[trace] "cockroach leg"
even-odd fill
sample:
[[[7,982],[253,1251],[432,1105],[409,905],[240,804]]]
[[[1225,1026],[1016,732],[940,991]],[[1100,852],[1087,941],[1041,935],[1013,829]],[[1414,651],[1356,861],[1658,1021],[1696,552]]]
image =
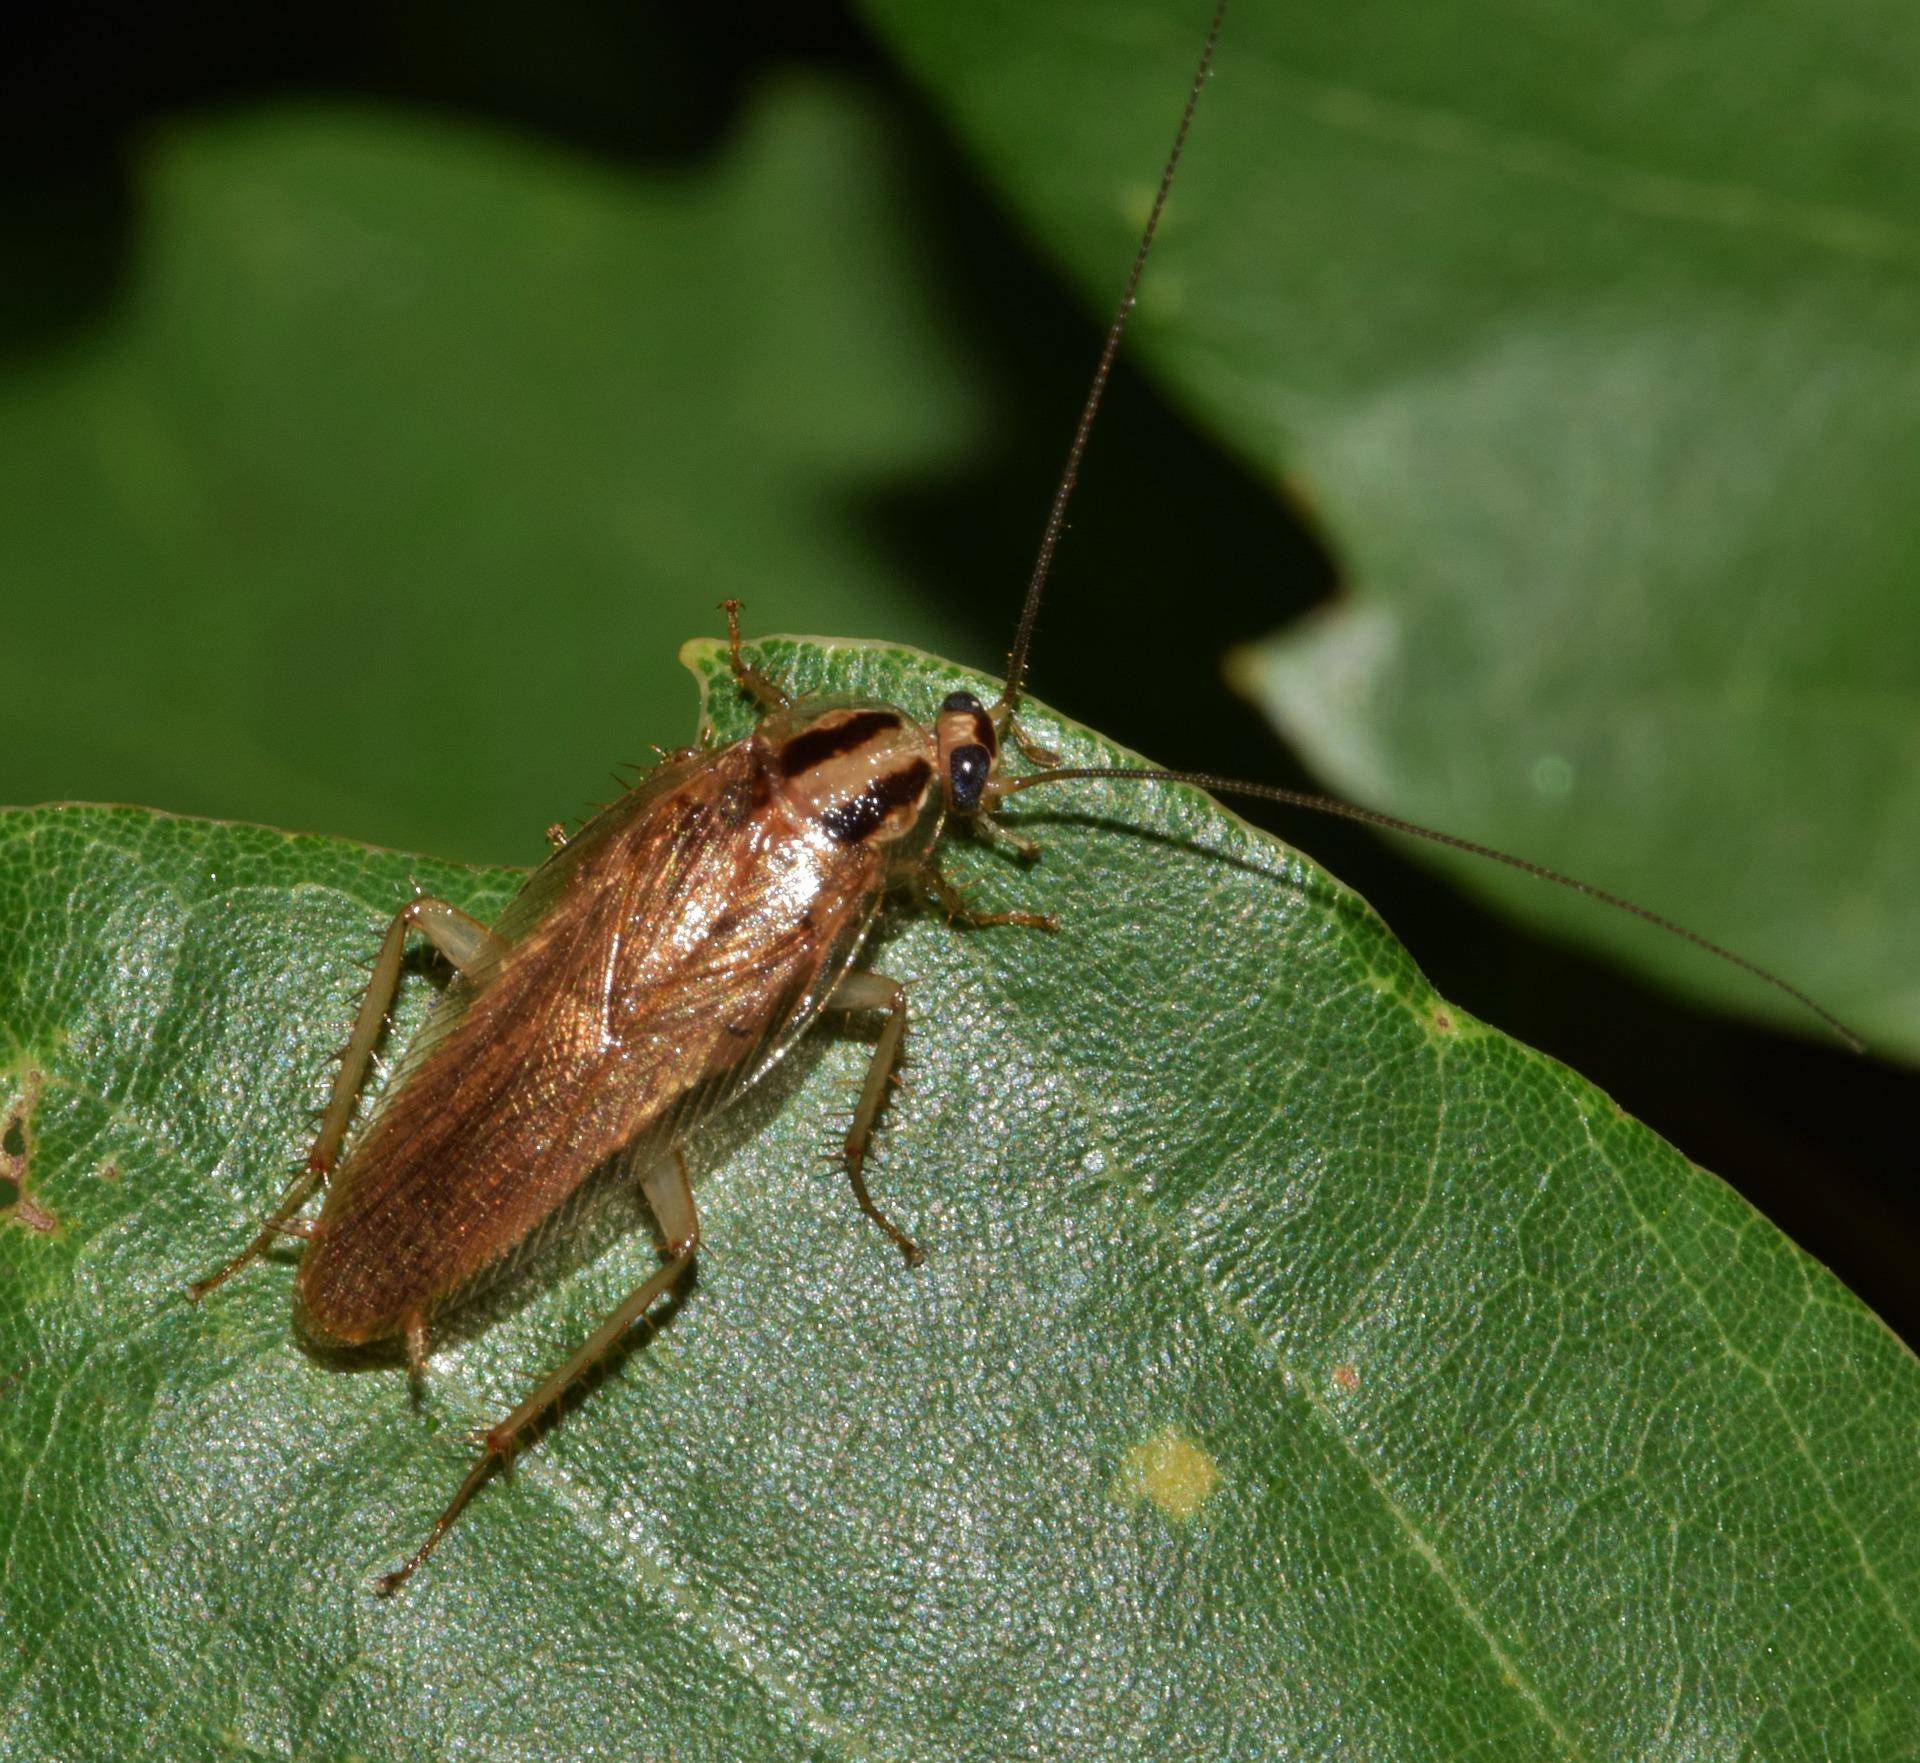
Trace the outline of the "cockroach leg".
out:
[[[655,1163],[642,1177],[642,1191],[661,1228],[669,1257],[675,1259],[691,1256],[699,1240],[699,1223],[683,1156],[676,1150],[671,1156]]]
[[[991,711],[997,736],[1003,743],[1009,739],[1030,763],[1047,768],[1058,766],[1061,762],[1061,754],[1032,738],[1021,724],[1014,706],[1004,695]]]
[[[886,1011],[886,1020],[874,1045],[862,1091],[842,1152],[856,1201],[864,1214],[882,1229],[899,1248],[910,1267],[924,1260],[923,1250],[881,1211],[868,1193],[863,1172],[866,1151],[879,1110],[886,1097],[889,1078],[896,1063],[907,1026],[907,993],[898,982],[874,972],[858,972],[845,975],[827,1000],[827,1007],[839,1012]]]
[[[356,1095],[397,990],[407,932],[418,929],[458,971],[466,972],[499,947],[486,926],[446,902],[423,895],[407,903],[395,914],[382,941],[308,1164],[324,1176],[333,1166],[346,1132]]]
[[[741,602],[730,598],[720,603],[728,624],[729,665],[739,687],[764,710],[785,709],[791,701],[787,693],[769,678],[744,660],[741,651],[740,615]]]
[[[1021,911],[983,913],[973,910],[967,903],[963,893],[930,863],[919,873],[916,880],[948,922],[968,929],[1007,925],[1057,932],[1061,926],[1055,915]]]
[[[405,1564],[375,1581],[377,1594],[390,1597],[427,1560],[473,1496],[497,1468],[509,1462],[519,1442],[575,1382],[601,1362],[620,1342],[631,1325],[680,1280],[693,1262],[699,1239],[698,1219],[683,1156],[677,1150],[643,1178],[643,1189],[668,1235],[671,1258],[609,1314],[585,1343],[510,1414],[484,1434],[482,1452],[421,1544]]]
[[[289,1222],[323,1180],[325,1171],[315,1167],[310,1160],[289,1185],[276,1205],[261,1224],[248,1246],[213,1273],[189,1284],[186,1288],[187,1300],[196,1303],[273,1246],[283,1235],[293,1234]]]
[[[197,1302],[256,1259],[291,1229],[289,1222],[333,1167],[345,1136],[356,1096],[397,987],[407,931],[418,928],[457,969],[465,971],[497,946],[486,926],[444,901],[422,895],[404,905],[389,924],[306,1165],[242,1251],[214,1273],[187,1286],[188,1300]]]
[[[425,1317],[418,1311],[406,1317],[403,1334],[410,1381],[417,1387],[423,1385],[426,1376],[428,1356],[428,1341]]]
[[[1014,831],[994,816],[983,810],[975,813],[971,818],[971,824],[978,834],[989,839],[1005,843],[1022,862],[1030,863],[1039,859],[1041,848],[1038,843]]]

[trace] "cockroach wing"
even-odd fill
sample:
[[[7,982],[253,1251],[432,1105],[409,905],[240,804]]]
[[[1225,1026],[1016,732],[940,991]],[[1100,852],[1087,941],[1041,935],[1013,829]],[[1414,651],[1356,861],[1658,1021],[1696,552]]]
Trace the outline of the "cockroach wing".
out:
[[[297,1282],[304,1327],[317,1338],[346,1345],[385,1339],[428,1317],[507,1260],[616,1152],[628,1163],[650,1161],[762,1073],[810,1021],[857,953],[883,892],[882,861],[864,845],[839,845],[786,819],[753,742],[670,763],[594,820],[534,874],[498,919],[495,949],[448,987],[337,1171]]]
[[[566,942],[565,923],[548,921],[585,903],[588,894],[605,883],[610,874],[637,857],[651,833],[647,816],[682,785],[701,761],[694,758],[673,761],[655,770],[621,798],[606,806],[530,873],[490,925],[490,949],[446,986],[392,1068],[369,1119],[368,1130],[404,1092],[412,1076],[427,1062],[436,1046],[457,1028],[476,999],[498,978],[518,949],[543,929],[553,942]]]

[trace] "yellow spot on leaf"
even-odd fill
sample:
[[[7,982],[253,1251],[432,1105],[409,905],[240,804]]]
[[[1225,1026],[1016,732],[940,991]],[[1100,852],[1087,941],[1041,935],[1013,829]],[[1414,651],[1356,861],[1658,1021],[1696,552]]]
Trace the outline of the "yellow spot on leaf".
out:
[[[1219,1478],[1219,1468],[1203,1447],[1170,1426],[1152,1438],[1129,1449],[1110,1489],[1111,1497],[1132,1507],[1148,1499],[1166,1516],[1181,1521],[1191,1519],[1208,1500]]]

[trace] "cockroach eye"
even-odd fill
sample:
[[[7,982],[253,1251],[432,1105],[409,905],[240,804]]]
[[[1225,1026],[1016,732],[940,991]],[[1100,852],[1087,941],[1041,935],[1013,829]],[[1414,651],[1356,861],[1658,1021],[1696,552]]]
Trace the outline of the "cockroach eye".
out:
[[[949,804],[953,812],[964,815],[976,812],[992,768],[991,756],[987,748],[978,744],[969,744],[954,749],[949,756],[947,786]]]
[[[943,713],[966,713],[983,712],[983,707],[975,695],[963,690],[950,693],[943,701],[940,708]]]

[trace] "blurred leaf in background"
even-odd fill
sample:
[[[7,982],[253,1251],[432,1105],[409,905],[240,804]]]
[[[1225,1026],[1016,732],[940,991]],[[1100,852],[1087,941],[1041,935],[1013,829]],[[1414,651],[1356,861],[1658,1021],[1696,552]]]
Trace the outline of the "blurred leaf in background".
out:
[[[879,123],[854,92],[801,78],[764,91],[714,164],[645,176],[431,118],[335,107],[251,111],[169,124],[143,156],[139,241],[127,288],[99,320],[0,381],[0,567],[9,583],[5,796],[101,797],[337,831],[462,856],[533,857],[542,826],[600,792],[609,764],[685,738],[686,692],[673,654],[730,592],[789,628],[885,633],[965,651],[964,626],[895,573],[859,519],[858,498],[914,474],[951,470],[983,439],[985,412],[944,329]]]
[[[1634,894],[1795,977],[1889,1052],[1920,1046],[1920,329],[1920,15],[1857,2],[1836,10],[1784,1],[1682,16],[1655,4],[1530,14],[1467,0],[1441,8],[1237,6],[1130,348],[1262,475],[1311,506],[1347,583],[1337,601],[1238,658],[1236,673],[1328,785],[1379,808],[1459,830]],[[867,8],[1096,307],[1110,296],[1171,103],[1164,69],[1190,57],[1206,7],[1190,2],[948,8],[870,0]],[[1488,866],[1456,861],[1459,879],[1527,919],[1615,954],[1688,993],[1803,1028],[1789,1005],[1673,942]],[[1257,592],[1258,570],[1217,592]]]

